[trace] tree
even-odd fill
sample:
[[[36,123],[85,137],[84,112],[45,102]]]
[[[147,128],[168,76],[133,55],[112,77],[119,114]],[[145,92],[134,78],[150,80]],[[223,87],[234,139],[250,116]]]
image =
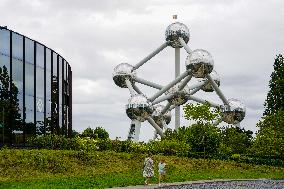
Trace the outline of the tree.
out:
[[[107,131],[101,127],[96,127],[94,131],[94,135],[98,137],[96,138],[103,139],[108,139],[109,137],[109,135]]]
[[[240,129],[242,128],[231,126],[226,127],[222,128],[221,133],[221,138],[222,140],[221,145],[222,149],[219,150],[221,150],[220,153],[222,153],[225,155],[239,154],[243,154],[247,152],[251,145],[252,137],[253,132],[249,130],[245,130],[244,128]]]
[[[269,87],[270,89],[267,95],[266,102],[265,100],[264,107],[265,107],[264,116],[269,115],[278,111],[279,110],[284,110],[284,59],[283,55],[279,54],[280,55],[277,55],[275,60],[274,63],[274,70],[271,75],[271,79],[269,82]]]
[[[263,118],[257,125],[258,128],[259,126],[259,130],[257,134],[251,150],[255,155],[266,156],[272,156],[283,157],[284,155],[284,110],[278,110],[278,111]]]
[[[183,108],[185,114],[184,117],[188,120],[192,120],[196,121],[199,124],[212,124],[214,121],[215,120],[221,117],[221,114],[219,109],[217,108],[211,108],[209,104],[207,103],[203,104],[195,104],[197,105],[191,104],[186,104]]]
[[[182,127],[177,130],[179,131],[167,131],[165,135],[166,135],[165,139],[172,139],[180,141],[184,141],[191,146],[193,152],[201,153],[205,156],[209,154],[216,154],[220,141],[220,134],[218,128],[212,124],[215,119],[220,117],[220,113],[218,109],[214,109],[209,106],[209,104],[196,104],[198,105],[191,104],[187,104],[183,107],[185,114],[185,118],[189,120],[194,120],[192,121],[196,122],[188,127]]]
[[[109,135],[107,131],[101,127],[97,127],[94,129],[93,129],[89,127],[83,131],[82,134],[83,137],[89,137],[95,139],[108,139],[109,137]]]

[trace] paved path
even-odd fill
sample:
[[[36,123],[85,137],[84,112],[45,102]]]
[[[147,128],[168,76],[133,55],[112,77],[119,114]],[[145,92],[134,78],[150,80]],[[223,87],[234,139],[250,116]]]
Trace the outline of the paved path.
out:
[[[157,184],[148,186],[138,185],[140,186],[133,186],[123,187],[111,188],[114,189],[152,189],[156,188],[167,189],[216,189],[267,189],[284,189],[284,180],[257,179],[249,180],[244,179],[246,180],[209,180],[197,181],[193,181],[174,183],[164,183],[160,188]]]

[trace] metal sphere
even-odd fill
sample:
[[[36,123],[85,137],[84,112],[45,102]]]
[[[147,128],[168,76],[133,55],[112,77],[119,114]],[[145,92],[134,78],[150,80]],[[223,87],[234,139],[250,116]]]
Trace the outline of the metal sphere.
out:
[[[137,120],[142,122],[144,121],[152,114],[153,110],[153,106],[143,94],[137,94],[129,98],[128,103],[126,106],[126,113],[128,117],[132,120]]]
[[[192,53],[187,56],[186,63],[186,68],[187,70],[191,70],[194,77],[199,78],[203,78],[208,74],[212,72],[214,66],[214,62],[212,57],[210,53],[208,51],[201,49],[197,49],[193,51],[192,52]]]
[[[206,92],[213,92],[214,90],[214,89],[210,82],[206,79],[204,79],[206,82],[202,87],[201,89]],[[212,78],[215,82],[217,85],[218,86],[220,86],[220,77],[214,69],[210,74]]]
[[[180,48],[184,47],[180,44],[179,40],[179,36],[180,37],[186,42],[184,43],[188,43],[190,36],[189,30],[187,26],[179,22],[174,22],[176,23],[173,23],[166,28],[165,37],[166,37],[166,41],[170,42],[170,45],[174,48]]]
[[[169,90],[164,93],[167,95],[173,95],[173,97],[172,98],[168,100],[172,105],[179,106],[187,102],[188,100],[187,95],[189,92],[189,87],[187,85],[182,89],[184,90],[179,90],[179,88],[182,82],[179,82],[179,83],[170,88]]]
[[[152,116],[154,120],[157,124],[158,125],[162,128],[163,126],[163,122],[164,122],[168,125],[170,123],[171,119],[171,113],[172,112],[168,111],[164,114],[162,116],[162,110],[163,110],[165,106],[159,104],[154,106],[154,113],[153,111]]]
[[[134,83],[134,78],[136,77],[136,73],[135,71],[131,71],[133,70],[133,66],[127,63],[122,63],[118,65],[114,68],[113,77],[113,79],[116,85],[122,88],[127,88],[126,82],[125,82],[127,78],[132,83]]]
[[[223,114],[223,121],[224,121],[229,124],[236,124],[240,122],[244,119],[246,111],[246,108],[244,104],[240,101],[236,99],[229,99],[229,106],[225,105],[221,106],[221,110]]]

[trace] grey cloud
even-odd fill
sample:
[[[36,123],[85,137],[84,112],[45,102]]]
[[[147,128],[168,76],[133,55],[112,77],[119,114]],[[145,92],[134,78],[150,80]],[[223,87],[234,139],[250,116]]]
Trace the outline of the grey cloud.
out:
[[[211,52],[215,61],[215,68],[221,77],[221,88],[226,97],[240,98],[247,104],[247,116],[241,125],[255,131],[255,125],[262,116],[264,102],[268,88],[268,83],[275,55],[284,50],[284,39],[282,35],[284,28],[282,23],[284,16],[284,3],[280,0],[267,1],[245,0],[232,1],[220,0],[180,0],[176,1],[168,0],[140,1],[120,1],[116,0],[96,1],[69,1],[65,0],[57,1],[50,0],[42,1],[37,0],[25,1],[5,0],[0,5],[1,24],[41,42],[60,53],[71,64],[73,72],[73,99],[74,103],[73,114],[73,123],[74,129],[81,131],[88,126],[101,125],[109,131],[112,137],[126,137],[130,122],[125,113],[124,107],[129,97],[129,90],[116,87],[112,80],[112,72],[114,67],[121,62],[127,62],[135,64],[164,42],[164,30],[171,21],[172,14],[178,14],[178,19],[189,27],[191,34],[189,45],[192,49],[203,48]],[[139,77],[164,85],[171,81],[174,77],[174,49],[167,48],[138,70]],[[149,124],[143,123],[141,134],[141,140],[147,140],[152,137],[152,128]],[[201,92],[198,96],[220,103],[222,102],[214,93],[210,94]],[[156,90],[148,88],[142,85],[137,85],[150,97]],[[181,70],[185,70],[184,63],[186,54],[182,49],[181,60]],[[182,119],[182,125],[188,125],[189,121]],[[173,128],[174,119],[170,126]]]

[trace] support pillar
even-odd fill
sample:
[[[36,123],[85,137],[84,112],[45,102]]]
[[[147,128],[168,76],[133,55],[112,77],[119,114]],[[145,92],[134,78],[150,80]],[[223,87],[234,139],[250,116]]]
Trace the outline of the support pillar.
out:
[[[180,48],[175,48],[175,78],[177,78],[180,74]],[[179,130],[178,129],[180,126],[180,106],[177,106],[175,109],[175,130]]]
[[[141,126],[141,122],[137,120],[132,120],[131,123],[128,135],[128,140],[135,141],[133,142],[138,142],[139,140],[140,130]]]

